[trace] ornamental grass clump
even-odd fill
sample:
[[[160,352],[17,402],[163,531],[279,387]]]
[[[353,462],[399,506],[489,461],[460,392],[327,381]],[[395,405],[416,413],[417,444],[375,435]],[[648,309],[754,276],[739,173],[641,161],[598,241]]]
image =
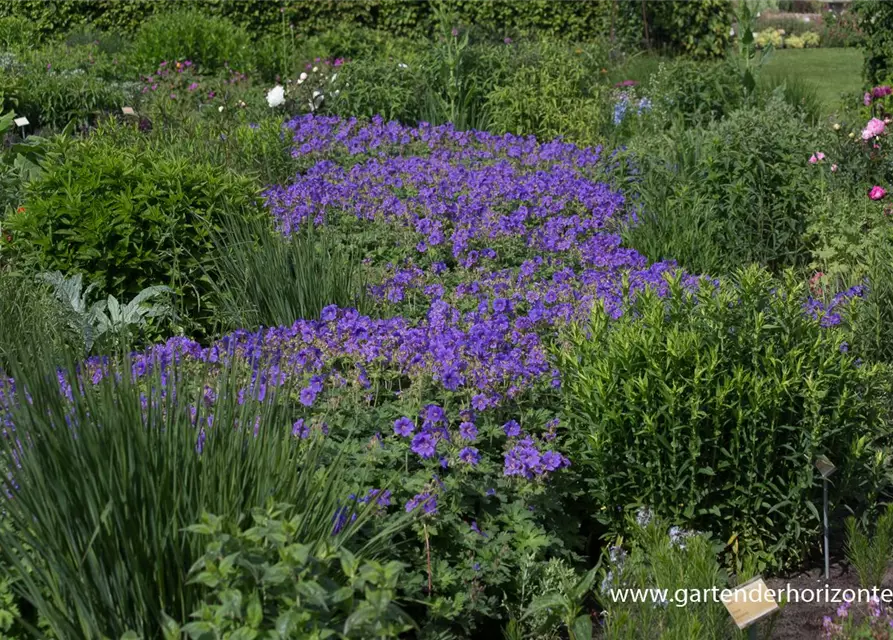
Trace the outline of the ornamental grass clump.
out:
[[[384,539],[367,528],[378,509],[378,504],[351,507],[343,524],[333,525],[348,493],[366,492],[356,466],[349,481],[339,458],[324,456],[317,440],[294,437],[291,414],[272,391],[263,402],[241,396],[233,378],[225,373],[205,387],[201,376],[192,377],[173,362],[159,362],[143,376],[130,360],[104,359],[104,377],[72,364],[57,371],[52,366],[15,364],[0,390],[0,465],[5,469],[0,482],[0,507],[5,525],[0,528],[0,556],[15,578],[11,587],[41,618],[57,638],[119,637],[131,630],[143,637],[158,637],[171,619],[185,621],[201,602],[201,587],[188,581],[187,571],[203,554],[202,542],[183,532],[207,510],[231,520],[270,501],[292,501],[297,524],[294,534],[304,545],[339,547],[353,540],[357,551],[374,553]]]
[[[569,456],[587,466],[593,509],[601,522],[615,532],[623,529],[623,510],[632,504],[646,504],[670,522],[710,532],[729,543],[731,553],[755,555],[763,566],[784,567],[801,560],[820,535],[821,486],[812,463],[817,455],[828,454],[839,468],[831,496],[833,505],[859,509],[863,500],[871,501],[879,486],[872,445],[889,441],[889,431],[882,419],[882,369],[860,361],[848,348],[844,328],[828,325],[836,314],[807,299],[805,289],[791,274],[779,282],[758,268],[749,268],[713,285],[705,280],[695,292],[674,281],[665,300],[649,291],[628,304],[621,319],[612,322],[607,311],[596,306],[591,321],[566,332],[557,352],[572,431],[581,436]]]

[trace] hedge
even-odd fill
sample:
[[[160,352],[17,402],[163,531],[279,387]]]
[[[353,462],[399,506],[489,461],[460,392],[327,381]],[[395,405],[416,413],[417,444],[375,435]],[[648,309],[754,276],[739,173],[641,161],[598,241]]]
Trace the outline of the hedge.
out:
[[[448,0],[459,22],[506,35],[535,32],[582,42],[613,37],[617,43],[639,45],[646,31],[642,23],[644,13],[650,44],[697,56],[718,56],[723,54],[730,38],[731,12],[729,0],[665,1],[653,0]],[[215,14],[225,16],[257,35],[276,31],[284,18],[305,36],[327,30],[337,23],[347,22],[400,35],[411,35],[430,32],[434,22],[434,3],[427,0],[291,0],[280,2],[261,0],[190,0],[189,4],[198,4]],[[179,8],[188,2],[169,0],[0,0],[0,17],[14,15],[28,18],[41,35],[53,38],[76,26],[90,23],[99,28],[134,33],[151,13]]]

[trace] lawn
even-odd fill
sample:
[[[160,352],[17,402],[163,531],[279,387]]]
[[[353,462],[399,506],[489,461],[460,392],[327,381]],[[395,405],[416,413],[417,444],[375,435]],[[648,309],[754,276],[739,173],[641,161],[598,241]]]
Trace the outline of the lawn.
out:
[[[774,79],[787,78],[796,78],[814,86],[825,110],[830,113],[841,108],[841,94],[853,94],[862,88],[861,70],[862,66],[862,52],[857,48],[819,48],[817,49],[784,49],[773,52],[768,61],[765,68],[766,75]]]

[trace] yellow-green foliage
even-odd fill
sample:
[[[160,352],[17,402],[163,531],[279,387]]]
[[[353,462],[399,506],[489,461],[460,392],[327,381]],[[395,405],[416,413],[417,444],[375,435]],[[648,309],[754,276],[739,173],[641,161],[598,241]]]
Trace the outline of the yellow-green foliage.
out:
[[[756,37],[757,47],[764,48],[768,46],[781,47],[783,43],[783,39],[781,31],[777,29],[769,28],[758,33]]]
[[[801,34],[801,37],[806,47],[818,47],[820,44],[820,37],[818,33],[811,31]]]

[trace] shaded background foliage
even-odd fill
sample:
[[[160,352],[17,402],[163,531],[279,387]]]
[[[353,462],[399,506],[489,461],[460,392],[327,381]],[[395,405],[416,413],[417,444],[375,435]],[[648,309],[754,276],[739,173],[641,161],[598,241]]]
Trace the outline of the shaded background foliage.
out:
[[[461,23],[475,25],[483,31],[503,37],[533,31],[552,37],[583,41],[607,37],[618,44],[640,44],[644,36],[643,13],[650,42],[658,47],[705,57],[721,56],[730,40],[731,6],[729,0],[623,2],[532,0],[526,2],[455,0],[447,4],[456,14]],[[223,16],[257,34],[267,32],[281,23],[283,17],[305,35],[320,32],[344,22],[383,30],[396,35],[431,33],[435,26],[434,1],[416,2],[405,0],[360,0],[352,2],[337,2],[330,0],[302,0],[279,3],[260,0],[207,0],[188,3],[152,2],[148,0],[62,0],[54,2],[4,0],[0,5],[0,16],[17,15],[27,18],[41,35],[50,36],[63,33],[80,24],[92,24],[100,28],[135,32],[149,15],[189,4],[201,6],[202,10]]]

